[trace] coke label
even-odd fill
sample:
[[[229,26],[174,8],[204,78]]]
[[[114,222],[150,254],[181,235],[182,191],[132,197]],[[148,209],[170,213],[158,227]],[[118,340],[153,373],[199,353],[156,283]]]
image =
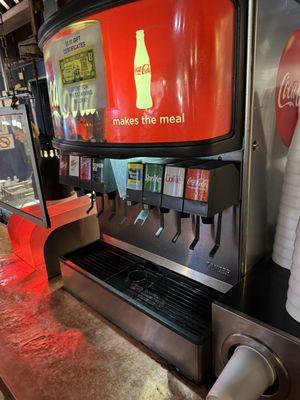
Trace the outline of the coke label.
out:
[[[67,176],[68,175],[69,167],[69,156],[65,155],[60,155],[59,162],[59,175],[63,176]]]
[[[198,169],[188,169],[186,178],[185,197],[187,199],[206,203],[208,200],[209,188],[210,174],[210,170]]]
[[[147,191],[155,193],[161,193],[162,191],[163,175],[163,169],[164,169],[163,165],[157,164],[146,164],[145,170],[144,185],[144,191]]]
[[[181,167],[170,166],[166,166],[164,180],[164,187],[163,194],[174,197],[182,198],[183,196],[184,190],[185,168]]]
[[[80,164],[80,160],[79,156],[75,156],[71,155],[69,159],[69,175],[75,177],[79,177]]]
[[[143,189],[143,164],[141,163],[128,163],[128,168],[127,189],[136,190],[138,191]]]
[[[80,179],[90,181],[91,179],[91,158],[87,157],[81,157],[80,164]]]

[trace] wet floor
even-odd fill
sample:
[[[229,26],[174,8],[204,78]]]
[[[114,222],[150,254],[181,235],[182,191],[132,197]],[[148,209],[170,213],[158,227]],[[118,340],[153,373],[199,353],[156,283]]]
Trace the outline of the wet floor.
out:
[[[204,390],[188,383],[163,365],[160,359],[137,342],[126,335],[62,289],[54,290],[42,276],[24,263],[20,262],[10,255],[3,255],[10,250],[5,230],[0,225],[0,375],[17,400],[98,400],[201,400],[205,394]]]

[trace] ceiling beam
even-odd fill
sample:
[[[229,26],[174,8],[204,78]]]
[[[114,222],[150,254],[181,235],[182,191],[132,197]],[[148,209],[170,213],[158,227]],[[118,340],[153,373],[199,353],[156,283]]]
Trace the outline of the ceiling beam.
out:
[[[29,0],[24,0],[17,4],[9,10],[2,14],[3,24],[4,30],[4,34],[7,34],[13,31],[30,22],[31,22],[31,14],[29,4]]]

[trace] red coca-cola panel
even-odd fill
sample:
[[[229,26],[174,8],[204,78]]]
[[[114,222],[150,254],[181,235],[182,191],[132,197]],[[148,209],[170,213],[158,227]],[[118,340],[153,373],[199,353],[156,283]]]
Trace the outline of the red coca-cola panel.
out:
[[[147,143],[192,142],[218,138],[230,133],[232,128],[235,11],[233,0],[163,0],[141,0],[106,10],[89,16],[80,21],[99,21],[99,38],[104,53],[105,76],[97,76],[98,85],[106,84],[107,104],[100,118],[104,125],[102,137],[94,137],[94,140],[112,143]],[[51,43],[77,30],[76,26],[71,26],[60,31],[46,43],[46,48]],[[45,61],[49,79],[52,69],[51,64],[59,61],[51,59],[51,51],[50,58]],[[88,134],[84,138],[79,135],[78,140],[92,140]],[[87,114],[86,119],[92,122],[91,115]]]
[[[209,189],[210,171],[202,169],[188,169],[186,178],[185,195],[185,199],[192,200],[202,202],[207,202],[208,200]]]

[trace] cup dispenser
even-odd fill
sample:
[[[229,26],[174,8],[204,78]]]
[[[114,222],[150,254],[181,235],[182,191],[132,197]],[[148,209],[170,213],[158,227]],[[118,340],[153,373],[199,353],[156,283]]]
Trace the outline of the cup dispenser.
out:
[[[219,161],[208,161],[200,165],[188,168],[186,175],[186,181],[184,198],[183,213],[188,214],[195,215],[196,219],[195,230],[195,237],[189,248],[193,251],[200,238],[200,217],[203,224],[214,224],[215,215],[218,215],[215,242],[214,246],[209,253],[209,257],[213,258],[221,245],[222,212],[226,209],[239,203],[239,172],[234,163]]]

